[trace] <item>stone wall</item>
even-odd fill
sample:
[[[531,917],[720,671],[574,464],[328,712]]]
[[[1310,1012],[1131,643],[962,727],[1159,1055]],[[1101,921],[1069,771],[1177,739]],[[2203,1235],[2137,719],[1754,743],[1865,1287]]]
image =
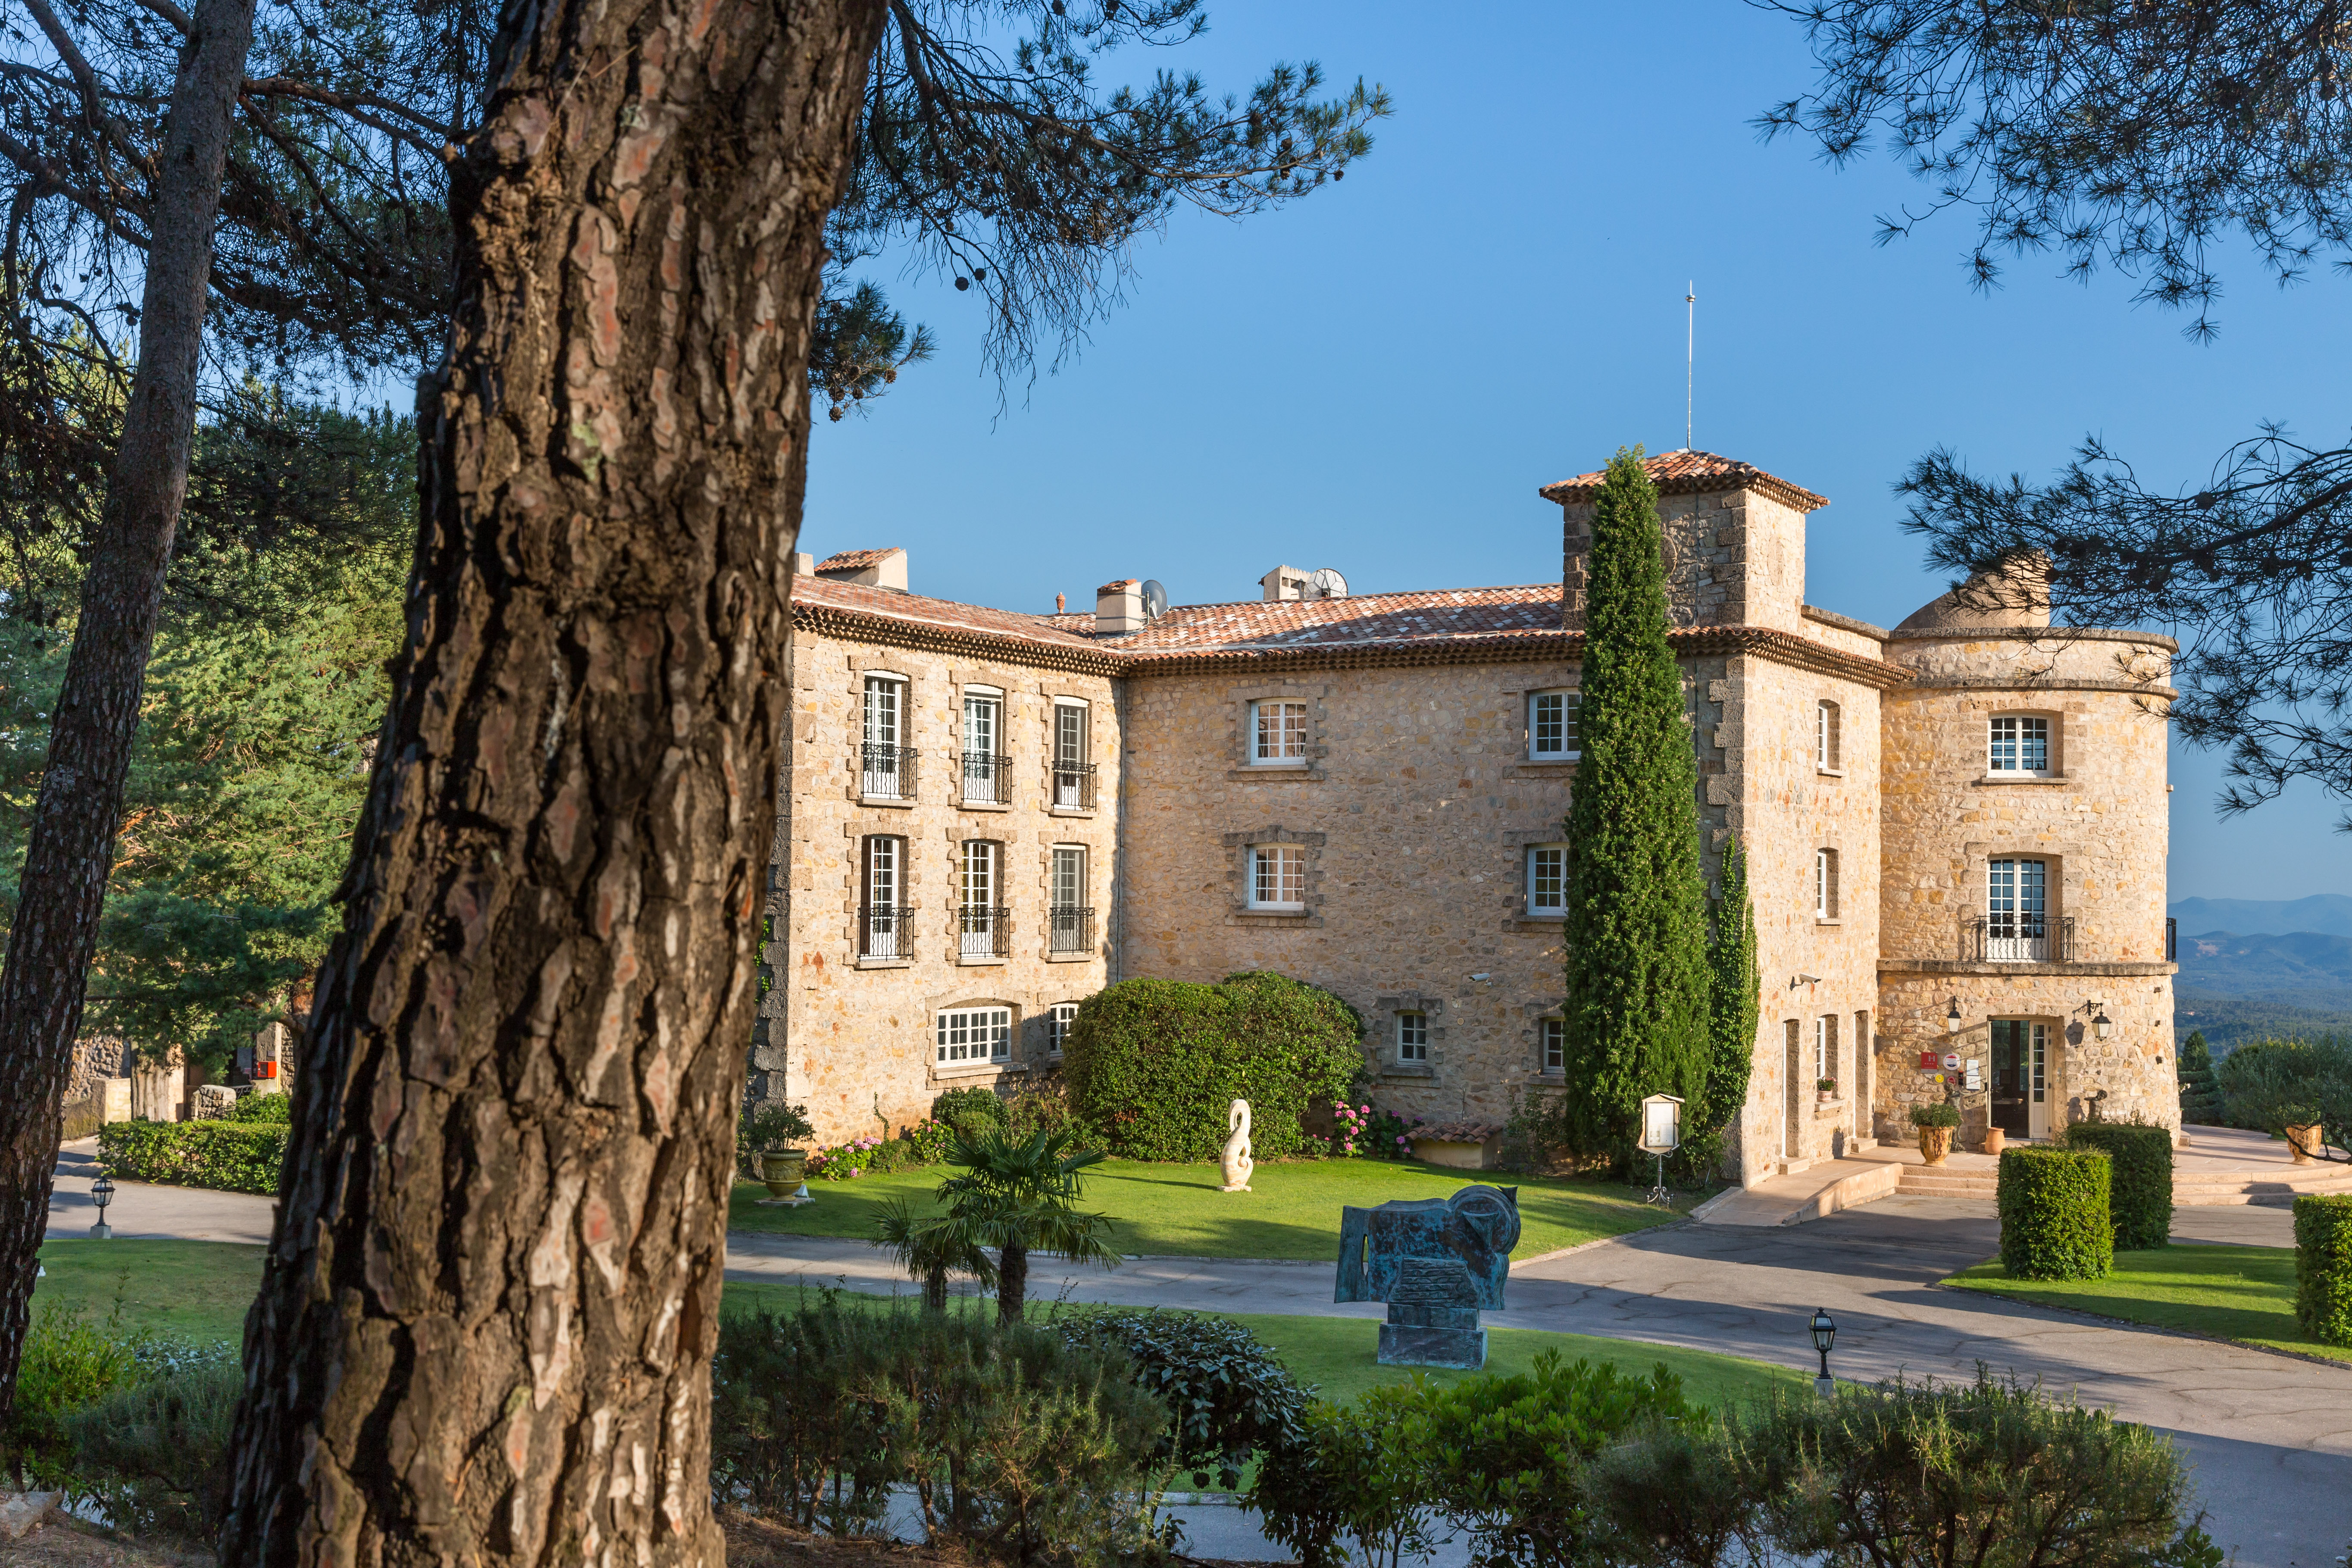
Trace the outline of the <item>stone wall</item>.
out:
[[[1742,489],[1705,495],[1666,495],[1659,498],[1671,617],[1675,627],[1750,625],[1803,634],[1805,513],[1753,491]],[[1570,630],[1582,630],[1592,502],[1563,505],[1564,625]]]

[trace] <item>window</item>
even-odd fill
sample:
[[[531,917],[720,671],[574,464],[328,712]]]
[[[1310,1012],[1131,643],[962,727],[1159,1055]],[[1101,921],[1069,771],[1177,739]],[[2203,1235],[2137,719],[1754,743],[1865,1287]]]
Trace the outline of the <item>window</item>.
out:
[[[1008,758],[1001,755],[1003,696],[988,689],[967,689],[962,706],[962,797],[967,803],[1008,804]]]
[[[998,955],[1004,952],[1009,932],[1008,910],[999,906],[1001,847],[992,840],[965,840],[960,858],[960,955],[967,957]]]
[[[2048,958],[2046,907],[2046,862],[2039,859],[1990,859],[1988,868],[1985,958],[1991,962],[2043,962]]]
[[[1268,845],[1250,847],[1250,906],[1260,908],[1297,910],[1304,908],[1304,850],[1296,845]]]
[[[1813,892],[1815,915],[1818,921],[1833,921],[1839,919],[1839,881],[1838,853],[1834,848],[1822,847],[1816,851]]]
[[[1055,952],[1085,952],[1092,947],[1091,920],[1094,912],[1087,900],[1087,851],[1083,847],[1063,846],[1052,849],[1050,885],[1050,951]]]
[[[896,959],[910,956],[907,919],[913,911],[902,906],[904,840],[896,837],[876,836],[864,838],[861,850],[860,957]]]
[[[941,1011],[936,1017],[937,1064],[948,1065],[1010,1060],[1012,1017],[1010,1007],[986,1006]]]
[[[1528,850],[1527,873],[1527,915],[1537,918],[1559,918],[1565,915],[1565,868],[1568,851],[1565,845],[1534,846]]]
[[[861,757],[861,792],[864,795],[889,799],[913,798],[913,753],[904,740],[905,681],[894,677],[869,677],[865,680]]]
[[[1074,701],[1057,701],[1054,712],[1054,806],[1066,808],[1092,809],[1094,805],[1094,768],[1088,760],[1088,707]]]
[[[1839,703],[1828,700],[1817,702],[1814,747],[1817,770],[1834,771],[1841,769],[1841,711]]]
[[[1307,762],[1307,704],[1302,701],[1261,701],[1250,703],[1251,733],[1249,757],[1252,765],[1304,765]]]
[[[1422,1012],[1400,1012],[1396,1016],[1397,1061],[1402,1064],[1426,1064],[1428,1060],[1428,1025],[1426,1014]]]
[[[1822,1080],[1835,1080],[1837,1076],[1838,1036],[1838,1018],[1834,1014],[1817,1017],[1814,1034],[1814,1077],[1817,1085]]]
[[[1990,720],[1988,771],[1996,773],[2045,774],[2049,772],[2050,722],[2046,718],[2019,715],[1999,715]]]
[[[1572,761],[1580,755],[1579,723],[1581,692],[1570,690],[1535,692],[1529,696],[1528,729],[1530,759],[1540,761]]]
[[[2045,1073],[2048,1036],[2048,1024],[2036,1022],[2031,1026],[2030,1048],[2030,1084],[2032,1104],[2045,1103]]]
[[[1053,1005],[1046,1014],[1046,1037],[1048,1056],[1057,1057],[1061,1056],[1071,1026],[1078,1010],[1078,1003],[1064,1003]]]
[[[1538,1022],[1540,1070],[1546,1073],[1565,1073],[1565,1023],[1561,1018],[1544,1018]]]

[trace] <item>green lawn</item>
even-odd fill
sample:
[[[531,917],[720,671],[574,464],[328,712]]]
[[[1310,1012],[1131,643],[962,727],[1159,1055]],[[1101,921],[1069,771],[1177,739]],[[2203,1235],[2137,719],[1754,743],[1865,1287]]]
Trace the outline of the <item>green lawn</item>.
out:
[[[45,1275],[35,1283],[34,1306],[79,1305],[92,1320],[105,1321],[121,1304],[122,1325],[149,1328],[161,1336],[199,1342],[241,1340],[246,1314],[257,1291],[266,1247],[257,1245],[179,1240],[73,1239],[46,1241],[39,1254]]]
[[[2104,1279],[2071,1281],[2018,1280],[2007,1277],[1997,1258],[1954,1275],[1946,1283],[2048,1306],[2086,1311],[2157,1327],[2187,1331],[2260,1347],[2352,1361],[2352,1348],[2328,1345],[2305,1338],[2294,1319],[2295,1260],[2292,1248],[2174,1243],[2163,1248],[2116,1253],[2114,1272]]]
[[[1383,1161],[1334,1160],[1259,1165],[1248,1194],[1225,1194],[1217,1165],[1108,1161],[1086,1173],[1083,1205],[1113,1217],[1112,1245],[1125,1254],[1319,1260],[1335,1259],[1341,1205],[1371,1206],[1393,1198],[1443,1197],[1479,1179],[1518,1187],[1524,1234],[1513,1256],[1523,1258],[1656,1225],[1677,1215],[1640,1201],[1628,1187],[1603,1182],[1507,1176]],[[928,1213],[944,1166],[845,1181],[808,1183],[814,1203],[797,1208],[759,1206],[765,1187],[746,1182],[734,1189],[730,1222],[733,1229],[869,1239],[883,1204],[902,1196]]]

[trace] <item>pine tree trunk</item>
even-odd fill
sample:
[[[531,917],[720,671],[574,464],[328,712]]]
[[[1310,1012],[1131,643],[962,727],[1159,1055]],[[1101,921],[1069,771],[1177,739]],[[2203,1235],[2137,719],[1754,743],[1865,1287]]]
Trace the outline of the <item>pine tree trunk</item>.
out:
[[[1025,1289],[1028,1272],[1028,1255],[1026,1247],[1016,1241],[1007,1241],[1001,1249],[998,1266],[998,1292],[1000,1324],[1018,1323],[1023,1320],[1025,1307]]]
[[[716,1336],[734,1127],[755,1003],[754,958],[783,710],[787,576],[805,480],[806,365],[827,210],[838,195],[883,0],[544,0],[507,9],[486,125],[453,173],[457,311],[447,367],[424,384],[423,532],[409,599],[410,632],[348,878],[345,930],[323,965],[304,1051],[277,1231],[247,1337],[224,1552],[225,1563],[719,1564],[725,1549],[709,1511],[709,1362]]]
[[[137,363],[102,518],[83,582],[79,615],[38,790],[0,985],[0,1415],[11,1407],[58,1146],[61,1102],[81,1015],[164,578],[187,483],[215,226],[235,105],[251,41],[254,0],[198,0],[173,85],[153,191]]]

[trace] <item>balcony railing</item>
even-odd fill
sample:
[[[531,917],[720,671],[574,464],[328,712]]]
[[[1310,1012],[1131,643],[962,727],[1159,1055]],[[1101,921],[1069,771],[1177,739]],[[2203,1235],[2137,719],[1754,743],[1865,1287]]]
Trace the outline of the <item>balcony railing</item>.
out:
[[[1090,907],[1055,906],[1050,911],[1049,952],[1055,953],[1087,952],[1092,951],[1095,910]]]
[[[960,955],[966,957],[1008,956],[1010,952],[1011,924],[1009,908],[981,908],[967,906],[959,910]]]
[[[866,904],[859,908],[859,954],[860,958],[894,959],[912,957],[913,917],[916,911],[913,906]]]
[[[2177,918],[2168,917],[2165,925],[2165,942],[2164,954],[2166,962],[2177,962]]]
[[[1972,958],[1978,962],[2074,962],[2074,920],[2070,916],[2052,920],[2041,913],[2022,912],[1975,916],[1972,921]]]
[[[961,799],[967,803],[1011,805],[1011,757],[989,753],[965,752],[960,753],[962,778]]]
[[[912,800],[916,798],[917,752],[913,748],[867,742],[861,745],[861,793],[865,797],[889,800]]]
[[[1054,767],[1052,805],[1057,808],[1092,810],[1095,806],[1095,764],[1060,763]]]

